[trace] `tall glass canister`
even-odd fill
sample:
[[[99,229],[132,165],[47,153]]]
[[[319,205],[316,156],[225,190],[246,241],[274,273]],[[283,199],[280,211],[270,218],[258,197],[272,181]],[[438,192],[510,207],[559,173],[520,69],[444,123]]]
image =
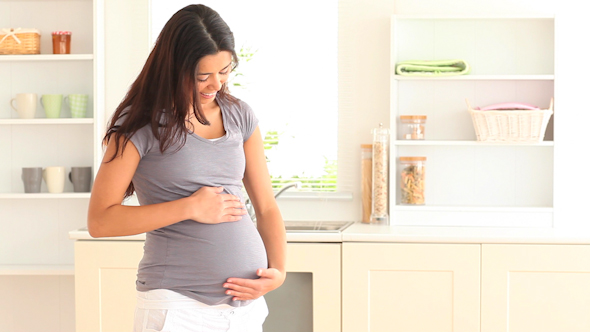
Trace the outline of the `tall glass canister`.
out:
[[[378,128],[373,129],[373,148],[372,171],[372,209],[370,223],[381,224],[389,224],[388,207],[388,172],[389,160],[388,156],[389,148],[389,141],[390,131],[386,127],[385,129],[381,123]]]
[[[370,218],[372,211],[372,206],[371,202],[372,198],[372,144],[361,144],[361,188],[362,210],[362,223],[370,223]]]

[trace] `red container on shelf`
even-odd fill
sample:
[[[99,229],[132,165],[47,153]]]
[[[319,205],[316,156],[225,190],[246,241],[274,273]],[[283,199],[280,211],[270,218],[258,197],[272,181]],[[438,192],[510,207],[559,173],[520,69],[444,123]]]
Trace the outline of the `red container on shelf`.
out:
[[[69,31],[52,31],[53,50],[53,54],[70,54],[71,36],[72,33]]]

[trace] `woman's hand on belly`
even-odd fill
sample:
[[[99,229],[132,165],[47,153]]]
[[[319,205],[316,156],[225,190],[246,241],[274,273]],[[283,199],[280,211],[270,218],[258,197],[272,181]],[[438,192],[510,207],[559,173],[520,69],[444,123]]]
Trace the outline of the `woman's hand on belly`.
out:
[[[191,216],[191,219],[203,223],[210,224],[214,224],[226,222],[231,222],[240,220],[247,212],[239,197],[229,194],[220,194],[224,191],[222,187],[202,187],[188,197],[183,199],[187,201],[187,207]]]
[[[227,289],[225,294],[233,296],[232,300],[235,301],[251,300],[256,299],[275,289],[276,289],[282,285],[286,277],[286,273],[281,273],[277,268],[270,268],[266,269],[258,269],[257,271],[258,279],[229,278],[226,283],[222,286]]]

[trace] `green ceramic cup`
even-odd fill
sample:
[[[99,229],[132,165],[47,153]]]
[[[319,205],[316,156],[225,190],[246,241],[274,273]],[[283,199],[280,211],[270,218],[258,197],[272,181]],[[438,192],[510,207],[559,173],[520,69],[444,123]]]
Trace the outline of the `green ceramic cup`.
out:
[[[60,116],[63,97],[61,94],[47,94],[41,96],[41,103],[45,111],[47,118],[59,118]]]
[[[72,118],[85,118],[86,116],[88,99],[88,95],[84,94],[70,94],[64,98],[66,104],[70,109]]]

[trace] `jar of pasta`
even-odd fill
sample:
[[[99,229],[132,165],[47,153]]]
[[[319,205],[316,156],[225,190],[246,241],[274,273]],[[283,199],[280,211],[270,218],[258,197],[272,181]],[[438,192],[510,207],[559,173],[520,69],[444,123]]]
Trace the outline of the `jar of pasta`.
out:
[[[425,169],[426,157],[400,157],[401,175],[400,183],[401,189],[401,204],[408,205],[421,205],[425,204],[425,197],[424,193],[425,185]]]
[[[427,116],[423,115],[400,115],[401,129],[401,140],[425,140],[425,125]]]

